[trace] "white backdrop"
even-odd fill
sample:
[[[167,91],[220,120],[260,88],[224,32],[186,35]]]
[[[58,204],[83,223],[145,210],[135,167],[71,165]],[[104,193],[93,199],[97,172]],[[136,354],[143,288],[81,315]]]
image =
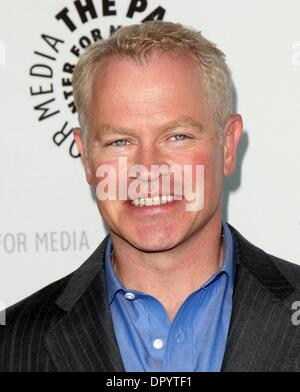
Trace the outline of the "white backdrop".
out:
[[[94,249],[105,236],[105,230],[89,188],[86,183],[80,158],[74,158],[69,154],[73,136],[67,133],[77,124],[76,116],[71,112],[72,102],[69,71],[78,59],[74,53],[100,33],[104,38],[109,35],[110,27],[140,22],[153,11],[164,13],[164,20],[177,21],[201,30],[206,37],[216,42],[225,53],[233,73],[237,98],[237,111],[243,115],[245,127],[239,154],[239,168],[236,174],[226,182],[224,197],[225,204],[224,215],[245,237],[270,253],[300,264],[300,186],[299,182],[300,156],[299,106],[300,102],[300,2],[296,0],[281,1],[197,0],[176,1],[172,0],[114,0],[99,1],[47,0],[6,1],[0,0],[0,97],[1,101],[0,208],[0,301],[7,306],[76,269]],[[75,6],[90,4],[90,13],[79,12]],[[130,17],[126,15],[132,9],[141,8]],[[71,147],[71,154],[76,155],[76,149]]]

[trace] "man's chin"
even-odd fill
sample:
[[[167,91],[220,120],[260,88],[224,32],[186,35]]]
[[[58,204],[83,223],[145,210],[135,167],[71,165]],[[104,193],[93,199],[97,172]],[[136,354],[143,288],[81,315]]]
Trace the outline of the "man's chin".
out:
[[[155,236],[149,236],[145,235],[135,236],[130,237],[126,234],[126,241],[128,242],[137,249],[144,252],[162,252],[170,250],[176,247],[181,242],[180,239],[170,237],[170,235],[166,236],[160,236],[156,234]]]

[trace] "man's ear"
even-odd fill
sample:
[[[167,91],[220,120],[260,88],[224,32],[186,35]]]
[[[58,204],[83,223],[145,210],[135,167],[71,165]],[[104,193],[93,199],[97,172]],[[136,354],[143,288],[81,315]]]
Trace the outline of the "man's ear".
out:
[[[73,128],[73,134],[76,144],[77,147],[82,159],[84,166],[86,177],[87,183],[88,181],[89,185],[93,185],[93,179],[92,172],[88,158],[86,149],[81,128]]]
[[[230,116],[227,122],[224,129],[223,139],[224,157],[224,176],[228,176],[234,173],[236,165],[236,160],[237,148],[243,128],[243,124],[242,117],[238,114]]]

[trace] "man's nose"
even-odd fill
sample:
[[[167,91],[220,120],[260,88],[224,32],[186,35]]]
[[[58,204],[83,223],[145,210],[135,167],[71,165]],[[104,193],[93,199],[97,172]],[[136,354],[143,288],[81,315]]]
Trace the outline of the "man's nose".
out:
[[[134,165],[141,165],[142,170],[139,175],[140,181],[154,181],[158,177],[168,171],[165,157],[163,155],[158,149],[157,147],[151,146],[152,147],[146,146],[148,147],[140,148],[135,158]],[[158,166],[162,168],[162,170],[157,170]],[[135,178],[138,176],[134,176]]]

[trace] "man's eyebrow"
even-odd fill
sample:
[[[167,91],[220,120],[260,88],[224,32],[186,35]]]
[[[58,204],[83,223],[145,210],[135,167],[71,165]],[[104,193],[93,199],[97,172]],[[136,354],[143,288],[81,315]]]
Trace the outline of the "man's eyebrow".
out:
[[[97,127],[97,130],[102,133],[110,133],[114,134],[119,133],[129,133],[131,130],[128,128],[120,127],[116,128],[111,126],[107,124],[103,124],[103,125]]]
[[[192,128],[196,129],[200,131],[203,131],[203,127],[202,124],[190,117],[184,117],[178,120],[169,122],[161,127],[164,130],[170,130],[178,128],[183,128],[187,127],[188,128]]]
[[[203,127],[202,124],[190,117],[184,117],[177,120],[171,121],[166,123],[159,127],[159,128],[162,132],[167,131],[169,131],[173,129],[182,128],[193,128],[201,132],[203,131]],[[102,133],[113,134],[129,134],[136,133],[139,131],[124,127],[113,127],[108,124],[104,124],[97,127],[97,130]]]

